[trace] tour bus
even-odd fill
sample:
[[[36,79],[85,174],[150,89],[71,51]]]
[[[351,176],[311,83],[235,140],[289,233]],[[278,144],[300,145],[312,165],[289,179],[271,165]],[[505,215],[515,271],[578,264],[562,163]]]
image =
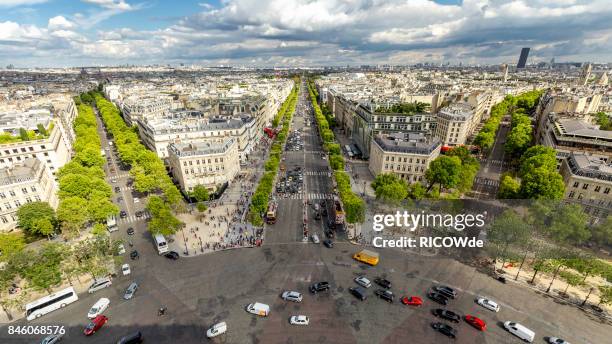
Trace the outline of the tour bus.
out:
[[[48,313],[63,307],[78,300],[78,296],[72,286],[47,296],[41,298],[33,302],[26,304],[25,308],[26,310],[26,317],[28,321],[32,320]]]
[[[277,206],[275,202],[271,202],[268,207],[266,214],[266,222],[269,224],[274,224],[276,221],[276,216]]]
[[[155,233],[154,238],[158,252],[160,255],[168,252],[169,250],[167,242],[165,238],[162,234],[156,234]]]

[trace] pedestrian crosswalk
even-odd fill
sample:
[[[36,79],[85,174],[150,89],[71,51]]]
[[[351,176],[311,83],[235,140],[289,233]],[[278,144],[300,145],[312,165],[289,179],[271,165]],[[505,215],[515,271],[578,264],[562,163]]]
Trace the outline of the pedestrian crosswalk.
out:
[[[310,154],[323,154],[324,152],[320,150],[316,150],[312,151],[310,150],[306,150],[305,153]]]
[[[498,187],[499,185],[499,181],[486,178],[477,177],[474,181],[475,183],[476,184],[494,187]]]
[[[139,221],[144,220],[151,218],[151,215],[147,213],[144,213],[141,217],[137,217],[134,215],[130,215],[125,218],[120,218],[118,219],[118,223],[122,223],[125,224]]]
[[[326,176],[330,175],[330,172],[328,171],[305,171],[304,174],[308,176]]]
[[[502,160],[496,160],[480,159],[481,165],[485,165],[487,164],[492,165],[501,166],[505,165],[505,162]]]
[[[281,198],[290,199],[296,199],[323,200],[332,200],[333,198],[333,194],[315,193],[309,193],[305,195],[301,193],[297,193],[295,194],[289,194],[282,196],[281,197]]]

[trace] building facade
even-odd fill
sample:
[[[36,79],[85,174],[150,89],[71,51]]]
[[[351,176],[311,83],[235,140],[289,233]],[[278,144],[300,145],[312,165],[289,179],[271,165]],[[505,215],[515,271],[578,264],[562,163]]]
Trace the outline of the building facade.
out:
[[[238,148],[237,141],[233,138],[227,138],[222,143],[208,142],[181,144],[176,144],[172,143],[168,147],[169,156],[168,161],[172,175],[181,188],[186,193],[191,192],[195,186],[202,185],[214,192],[217,187],[227,182],[231,182],[240,171]]]

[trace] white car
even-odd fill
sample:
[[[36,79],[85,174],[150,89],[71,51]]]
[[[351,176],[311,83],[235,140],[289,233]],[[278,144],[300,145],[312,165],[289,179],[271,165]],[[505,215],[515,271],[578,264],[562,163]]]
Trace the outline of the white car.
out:
[[[359,285],[365,288],[367,288],[371,287],[371,281],[365,277],[363,276],[361,276],[354,279],[354,281]]]
[[[298,302],[298,303],[302,301],[303,297],[301,293],[294,291],[285,291],[281,296],[284,300],[289,301]]]
[[[302,325],[304,326],[309,325],[309,319],[307,316],[301,315],[295,315],[297,316],[292,316],[290,319],[290,324],[295,325]]]
[[[125,263],[127,264],[123,264],[121,268],[122,272],[123,275],[126,276],[130,274],[131,272],[131,270],[129,264]]]
[[[480,298],[477,299],[477,303],[483,307],[487,309],[495,312],[499,312],[500,308],[500,306],[495,302],[489,299],[480,297]]]
[[[221,322],[214,325],[210,328],[207,330],[206,334],[208,338],[213,338],[218,336],[226,332],[227,330],[227,325],[225,322]]]
[[[118,250],[118,254],[121,255],[125,254],[126,251],[124,245],[121,243],[117,246]]]
[[[111,301],[107,298],[100,298],[91,308],[86,316],[90,319],[92,319],[103,313],[108,307]]]
[[[548,342],[551,344],[571,344],[563,339],[555,337],[549,337]]]

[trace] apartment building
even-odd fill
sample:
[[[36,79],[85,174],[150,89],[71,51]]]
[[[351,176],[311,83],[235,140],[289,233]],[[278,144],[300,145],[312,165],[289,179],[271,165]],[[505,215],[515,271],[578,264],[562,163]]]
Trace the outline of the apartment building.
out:
[[[180,103],[175,101],[172,96],[166,95],[155,95],[150,97],[131,96],[126,99],[120,104],[124,119],[128,125],[135,125],[139,119],[148,119],[160,117],[173,109],[177,109],[181,107]]]
[[[428,137],[420,133],[395,133],[391,134],[380,134],[376,135],[371,144],[369,164],[369,169],[374,176],[384,173],[393,173],[410,183],[419,182],[424,181],[425,173],[431,162],[439,156],[441,147],[440,139],[433,137]]]
[[[478,117],[475,114],[474,109],[470,104],[461,102],[463,103],[454,103],[441,109],[436,115],[436,124],[434,133],[441,141],[445,146],[457,146],[465,144],[467,139],[475,130],[480,121]]]
[[[57,187],[54,178],[49,169],[45,168],[45,164],[38,159],[29,157],[8,167],[4,167],[0,168],[0,232],[12,231],[17,225],[17,218],[16,213],[19,207],[28,203],[38,201],[48,202],[55,210],[58,206]]]
[[[600,130],[598,125],[590,123],[591,116],[578,113],[566,113],[562,114],[550,113],[542,118],[536,131],[535,137],[538,144],[551,147],[557,151],[558,167],[561,167],[561,161],[569,156],[573,152],[579,153],[581,152],[600,156],[601,160],[609,162],[612,161],[612,131]]]
[[[148,148],[157,153],[160,158],[165,159],[169,157],[168,145],[172,144],[210,142],[223,142],[230,137],[235,139],[240,162],[245,164],[249,155],[256,145],[261,134],[255,125],[255,119],[248,115],[242,115],[235,117],[211,117],[197,111],[182,110],[171,112],[162,117],[153,119],[139,119],[137,124],[141,139]]]
[[[579,88],[577,89],[552,89],[546,92],[541,98],[537,111],[538,117],[540,118],[547,115],[552,112],[557,113],[570,113],[585,114],[597,112],[601,103],[603,95],[602,92],[584,88]]]
[[[225,138],[223,142],[176,143],[171,143],[168,147],[169,156],[168,161],[172,175],[181,188],[186,193],[192,191],[196,185],[203,185],[211,191],[215,191],[218,186],[231,182],[240,171],[238,148],[237,140],[233,138]]]
[[[594,222],[605,218],[612,213],[612,163],[601,160],[600,157],[578,152],[572,152],[561,162],[560,171],[566,187],[564,198],[567,202],[581,205]]]

